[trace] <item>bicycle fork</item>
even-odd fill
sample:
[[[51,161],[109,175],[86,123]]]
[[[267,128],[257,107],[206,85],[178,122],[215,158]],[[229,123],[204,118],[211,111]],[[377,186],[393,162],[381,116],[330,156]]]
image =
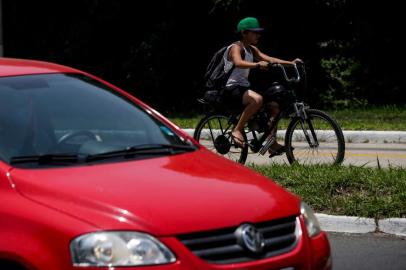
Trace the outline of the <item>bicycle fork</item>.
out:
[[[299,119],[300,124],[305,136],[306,140],[311,148],[315,148],[319,146],[319,144],[313,125],[311,121],[308,117],[305,110],[305,105],[302,103],[294,103],[294,107],[296,115]],[[306,121],[308,125],[312,136],[310,136],[308,130],[305,125]]]

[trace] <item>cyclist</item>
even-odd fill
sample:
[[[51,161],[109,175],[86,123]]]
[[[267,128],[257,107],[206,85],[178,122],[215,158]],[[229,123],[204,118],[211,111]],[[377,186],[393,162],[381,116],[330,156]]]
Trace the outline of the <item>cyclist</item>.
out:
[[[302,60],[296,59],[293,61],[288,61],[269,56],[260,51],[256,46],[263,30],[260,26],[258,20],[253,17],[247,17],[238,22],[237,29],[240,36],[239,40],[229,46],[228,50],[225,54],[225,69],[231,69],[234,64],[234,68],[227,82],[223,92],[223,100],[227,100],[230,104],[237,105],[242,105],[245,107],[236,126],[232,129],[232,136],[235,143],[240,147],[244,147],[244,139],[242,134],[244,127],[249,119],[260,109],[264,102],[264,98],[260,93],[259,89],[252,89],[250,81],[248,79],[250,69],[259,69],[264,70],[268,69],[269,63],[292,64]],[[285,147],[279,144],[275,140],[274,144],[270,148],[270,157],[281,154],[285,151]],[[279,105],[273,101],[270,105],[270,115],[271,119],[279,113]],[[276,129],[272,132],[271,136],[276,136]],[[241,58],[244,54],[244,59]]]

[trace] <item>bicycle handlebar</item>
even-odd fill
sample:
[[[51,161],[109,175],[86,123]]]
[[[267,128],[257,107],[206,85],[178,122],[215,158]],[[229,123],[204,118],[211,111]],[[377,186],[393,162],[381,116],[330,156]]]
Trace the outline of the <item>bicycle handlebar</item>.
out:
[[[294,82],[296,83],[300,81],[301,79],[301,77],[299,71],[297,67],[297,65],[295,62],[292,66],[294,67],[295,75],[293,77],[289,78],[286,71],[285,65],[277,63],[275,64],[271,64],[272,67],[277,67],[281,68],[282,71],[285,79],[288,82]],[[291,66],[290,64],[289,66]]]

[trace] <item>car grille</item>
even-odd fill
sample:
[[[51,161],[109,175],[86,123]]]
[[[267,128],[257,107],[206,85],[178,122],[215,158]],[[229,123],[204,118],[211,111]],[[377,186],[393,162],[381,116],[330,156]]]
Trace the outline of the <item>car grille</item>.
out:
[[[263,250],[259,254],[255,254],[244,247],[238,241],[236,232],[238,227],[189,234],[179,235],[177,238],[190,250],[197,256],[210,263],[221,264],[225,264],[252,261],[275,256],[292,250],[296,245],[301,234],[299,219],[295,217],[286,218],[262,223],[252,224],[263,236],[265,244]]]

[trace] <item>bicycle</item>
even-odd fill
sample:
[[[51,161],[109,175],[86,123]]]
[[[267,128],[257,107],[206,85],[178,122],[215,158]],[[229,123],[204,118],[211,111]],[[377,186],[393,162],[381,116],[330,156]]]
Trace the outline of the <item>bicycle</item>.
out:
[[[230,131],[238,121],[240,113],[224,107],[219,100],[219,90],[207,91],[205,97],[197,100],[204,105],[207,113],[199,122],[194,133],[194,139],[209,149],[234,161],[245,164],[249,151],[265,155],[275,140],[270,134],[282,118],[290,118],[284,137],[284,142],[286,149],[286,155],[289,163],[310,164],[340,164],[344,160],[345,150],[345,142],[342,130],[336,121],[327,113],[317,109],[311,109],[309,105],[298,101],[293,89],[302,81],[303,88],[306,88],[306,74],[303,63],[299,73],[298,64],[293,65],[293,71],[288,71],[284,65],[274,63],[273,68],[280,68],[283,75],[284,82],[274,82],[272,87],[285,87],[284,93],[289,93],[285,106],[273,121],[269,123],[269,117],[265,106],[248,121],[243,134],[245,146],[241,148],[234,141]]]

